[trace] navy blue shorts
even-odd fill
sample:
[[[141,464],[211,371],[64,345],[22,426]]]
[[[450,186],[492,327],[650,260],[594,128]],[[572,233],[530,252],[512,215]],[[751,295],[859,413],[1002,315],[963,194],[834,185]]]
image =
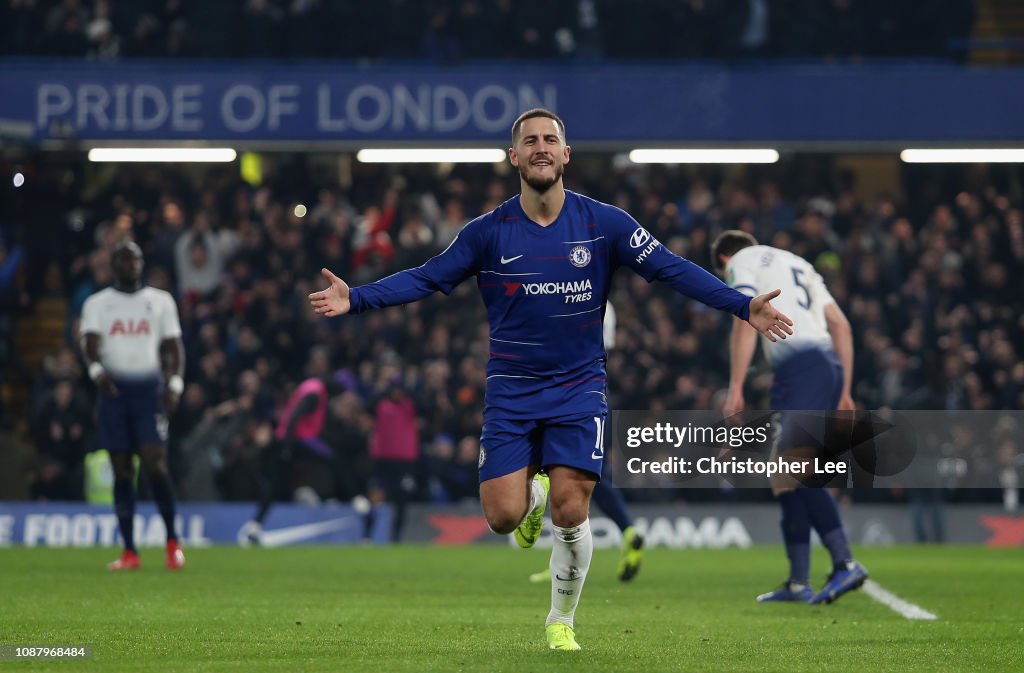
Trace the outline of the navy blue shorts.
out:
[[[604,461],[605,413],[597,416],[578,416],[533,420],[490,419],[486,421],[482,429],[479,471],[480,482],[509,474],[529,465],[539,465],[544,468],[560,465],[573,467],[592,473],[599,481]]]
[[[796,353],[775,366],[773,387],[771,391],[772,409],[780,412],[781,431],[776,444],[776,450],[813,445],[813,439],[825,437],[829,427],[826,421],[826,414],[787,414],[788,411],[831,412],[836,410],[842,393],[843,373],[837,354],[831,349],[810,348]]]
[[[120,395],[113,398],[99,392],[97,404],[97,424],[99,448],[107,450],[112,453],[137,452],[143,444],[166,444],[168,423],[162,399],[163,388],[161,379],[136,380],[114,380]]]

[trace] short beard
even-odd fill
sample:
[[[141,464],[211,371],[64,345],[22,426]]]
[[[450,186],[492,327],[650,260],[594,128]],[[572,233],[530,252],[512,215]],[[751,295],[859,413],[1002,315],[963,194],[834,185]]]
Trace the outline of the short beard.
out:
[[[519,172],[522,179],[527,185],[540,194],[544,194],[553,186],[561,180],[564,171],[564,167],[559,167],[553,178],[549,179],[545,179],[531,178],[527,176],[527,170],[528,166],[525,167],[521,165],[519,168]]]

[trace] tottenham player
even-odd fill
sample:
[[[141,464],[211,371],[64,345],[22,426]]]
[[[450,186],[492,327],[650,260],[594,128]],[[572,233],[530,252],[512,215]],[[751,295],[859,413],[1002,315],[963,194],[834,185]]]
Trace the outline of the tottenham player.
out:
[[[784,344],[763,349],[774,373],[771,395],[772,410],[854,411],[855,405],[851,397],[853,358],[852,336],[849,323],[811,264],[791,252],[758,244],[755,238],[744,231],[730,230],[719,235],[712,245],[712,257],[732,287],[753,297],[765,287],[784,289],[778,305],[800,325],[799,333]],[[865,568],[853,559],[834,499],[826,489],[772,484],[782,509],[782,531],[790,566],[789,579],[777,590],[758,596],[759,602],[786,601],[828,603],[861,586],[868,576]],[[744,410],[743,385],[756,347],[757,333],[739,320],[734,321],[730,345],[730,383],[724,411],[727,416]],[[812,526],[831,555],[833,569],[823,589],[816,594],[809,585],[810,533]],[[785,444],[787,435],[783,420],[782,440]]]
[[[140,248],[134,242],[122,242],[110,254],[114,284],[88,298],[83,307],[81,321],[82,344],[89,375],[98,388],[97,417],[99,446],[109,451],[114,474],[114,502],[124,546],[121,557],[107,566],[112,570],[139,569],[140,561],[134,542],[133,520],[135,507],[133,454],[138,453],[167,531],[166,566],[170,569],[181,569],[186,562],[175,532],[175,502],[167,464],[167,414],[173,413],[183,389],[183,346],[175,301],[168,292],[141,285],[143,260]]]
[[[327,269],[322,271],[331,286],[309,295],[313,309],[322,316],[335,316],[417,301],[439,290],[447,294],[463,281],[474,276],[485,303],[490,326],[490,347],[480,461],[480,494],[484,514],[493,532],[514,535],[521,546],[532,546],[540,534],[549,490],[554,531],[551,561],[551,608],[546,621],[547,642],[552,649],[577,650],[572,622],[594,549],[588,519],[590,497],[604,461],[604,429],[607,412],[602,319],[613,270],[626,265],[649,281],[661,280],[680,292],[747,321],[770,340],[791,334],[790,321],[769,304],[778,291],[750,299],[690,262],[672,254],[624,211],[563,189],[562,174],[570,158],[563,121],[549,110],[536,109],[523,113],[513,124],[509,161],[520,173],[522,193],[467,224],[447,249],[418,268],[402,271],[376,282],[353,289]],[[542,467],[548,476],[535,476]]]

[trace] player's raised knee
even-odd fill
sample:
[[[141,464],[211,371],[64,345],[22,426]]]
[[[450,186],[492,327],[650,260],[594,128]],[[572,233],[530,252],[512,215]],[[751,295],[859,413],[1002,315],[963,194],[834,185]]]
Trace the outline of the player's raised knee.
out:
[[[501,510],[497,511],[485,511],[485,515],[489,528],[496,534],[504,535],[511,534],[519,524],[522,519],[522,513],[517,514],[508,510]]]

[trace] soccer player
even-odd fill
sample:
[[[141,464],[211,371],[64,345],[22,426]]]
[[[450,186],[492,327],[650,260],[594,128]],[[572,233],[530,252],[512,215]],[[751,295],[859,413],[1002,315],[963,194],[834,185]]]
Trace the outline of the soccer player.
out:
[[[627,508],[622,493],[611,484],[612,470],[610,460],[605,459],[603,464],[601,479],[595,484],[591,499],[605,515],[612,519],[622,533],[622,547],[616,571],[617,578],[623,582],[628,582],[638,574],[644,555],[644,537],[636,528]],[[549,568],[530,575],[530,583],[548,582],[551,578],[551,570]]]
[[[644,555],[644,537],[637,530],[627,508],[621,492],[612,486],[612,460],[606,458],[603,462],[601,479],[595,484],[591,499],[606,516],[612,519],[622,533],[622,548],[617,566],[616,575],[620,581],[627,582],[633,579],[639,571]],[[603,328],[603,341],[606,353],[615,347],[616,316],[613,305],[606,301]],[[533,583],[549,582],[551,577],[550,568],[531,575],[529,579]],[[606,427],[606,437],[610,435],[610,429]]]
[[[175,410],[184,387],[183,374],[184,361],[180,327],[175,301],[168,292],[142,285],[143,259],[141,249],[133,242],[122,242],[113,249],[110,260],[115,284],[88,297],[83,307],[81,321],[83,352],[89,375],[98,388],[97,419],[99,446],[109,451],[114,475],[114,501],[125,551],[107,567],[114,571],[138,569],[141,562],[134,543],[133,522],[135,503],[133,454],[138,453],[167,532],[166,565],[167,569],[181,569],[186,561],[175,531],[175,502],[167,462],[167,415]]]
[[[487,310],[490,327],[490,349],[479,467],[481,507],[491,529],[498,534],[513,533],[521,547],[533,546],[539,536],[549,492],[554,535],[551,559],[551,608],[546,621],[546,636],[551,649],[575,650],[574,617],[593,551],[588,518],[589,502],[604,459],[604,428],[607,412],[602,319],[613,270],[626,265],[649,281],[660,280],[682,293],[745,320],[772,340],[792,334],[791,321],[769,304],[778,291],[751,300],[692,263],[671,253],[625,212],[564,189],[561,175],[571,156],[562,120],[550,110],[534,109],[524,113],[514,122],[509,159],[520,175],[521,193],[467,224],[445,251],[419,266],[354,289],[327,269],[321,271],[331,286],[309,295],[315,313],[329,317],[417,301],[439,290],[447,294],[467,278],[475,277]],[[536,474],[543,467],[547,476]]]
[[[712,259],[732,287],[753,297],[765,286],[784,289],[778,305],[801,326],[799,333],[783,344],[763,349],[774,373],[771,404],[773,410],[853,411],[856,407],[850,395],[853,363],[852,335],[849,323],[824,284],[823,279],[805,259],[787,251],[759,244],[751,234],[736,230],[724,231],[712,244]],[[773,483],[773,492],[778,498],[782,511],[781,527],[790,565],[789,579],[777,590],[757,596],[758,602],[785,601],[828,603],[861,586],[868,576],[866,569],[853,559],[835,501],[825,488],[794,488]],[[730,341],[730,383],[724,411],[727,416],[744,410],[743,384],[756,347],[757,333],[741,321],[735,320]],[[812,526],[831,555],[833,568],[823,589],[816,594],[809,585],[810,533]],[[782,432],[784,443],[786,434],[784,421]]]

